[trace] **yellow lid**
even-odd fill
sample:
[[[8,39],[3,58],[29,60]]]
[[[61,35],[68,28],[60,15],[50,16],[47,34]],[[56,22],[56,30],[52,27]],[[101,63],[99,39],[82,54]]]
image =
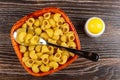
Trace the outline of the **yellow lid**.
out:
[[[104,25],[103,21],[99,18],[95,17],[89,20],[87,25],[88,29],[91,33],[96,34],[100,33],[103,29],[104,27]]]

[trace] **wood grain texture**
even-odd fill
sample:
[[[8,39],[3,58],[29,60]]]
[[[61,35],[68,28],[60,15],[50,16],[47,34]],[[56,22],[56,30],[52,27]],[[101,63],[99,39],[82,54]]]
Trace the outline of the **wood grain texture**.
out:
[[[120,30],[120,0],[43,0],[15,0],[0,0],[0,80],[120,80]],[[93,62],[86,59],[80,57],[72,64],[66,68],[53,74],[43,77],[34,77],[28,74],[23,68],[19,62],[11,44],[10,37],[10,30],[13,24],[18,20],[24,16],[32,12],[46,7],[58,7],[62,9],[69,17],[72,21],[76,28],[79,35],[79,37],[81,41],[82,50],[86,50],[96,52],[100,55],[100,60],[97,62]],[[104,20],[106,24],[106,28],[105,32],[101,37],[97,38],[90,38],[85,34],[84,29],[84,25],[86,20],[93,16],[101,17]]]

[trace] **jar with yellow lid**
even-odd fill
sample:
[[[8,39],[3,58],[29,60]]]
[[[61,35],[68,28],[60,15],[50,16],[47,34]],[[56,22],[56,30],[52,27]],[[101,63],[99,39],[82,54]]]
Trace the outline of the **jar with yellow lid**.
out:
[[[85,25],[85,31],[88,36],[93,37],[98,37],[102,35],[104,33],[105,29],[105,24],[103,20],[101,18],[97,17],[92,17],[88,19]]]

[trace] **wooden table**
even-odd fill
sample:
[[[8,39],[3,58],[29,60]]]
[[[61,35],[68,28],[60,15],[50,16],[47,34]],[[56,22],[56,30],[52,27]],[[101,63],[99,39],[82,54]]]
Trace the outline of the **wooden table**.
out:
[[[70,0],[43,0],[21,0],[23,1],[17,0],[0,0],[0,80],[120,80],[120,0]],[[53,74],[43,77],[36,77],[32,76],[25,71],[19,62],[11,44],[10,35],[10,30],[13,24],[22,17],[34,11],[47,7],[54,7],[52,6],[61,8],[64,12],[66,12],[69,17],[72,21],[76,28],[80,38],[82,50],[86,50],[95,52],[99,54],[101,59],[97,62],[93,62],[88,60],[81,57],[80,57],[72,64],[66,68]],[[104,33],[101,37],[97,38],[90,38],[85,34],[84,30],[84,26],[85,22],[88,18],[92,17],[95,16],[102,18],[105,22],[106,26],[106,29]]]

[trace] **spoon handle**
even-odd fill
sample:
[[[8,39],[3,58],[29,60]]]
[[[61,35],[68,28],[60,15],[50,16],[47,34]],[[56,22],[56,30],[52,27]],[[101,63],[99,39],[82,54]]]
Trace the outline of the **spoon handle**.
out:
[[[60,46],[47,42],[47,44],[53,46],[66,49],[67,50],[71,52],[73,52],[73,53],[88,59],[94,61],[98,61],[99,57],[100,56],[96,53],[89,52],[85,51],[77,50],[78,49],[73,49],[61,46]]]

